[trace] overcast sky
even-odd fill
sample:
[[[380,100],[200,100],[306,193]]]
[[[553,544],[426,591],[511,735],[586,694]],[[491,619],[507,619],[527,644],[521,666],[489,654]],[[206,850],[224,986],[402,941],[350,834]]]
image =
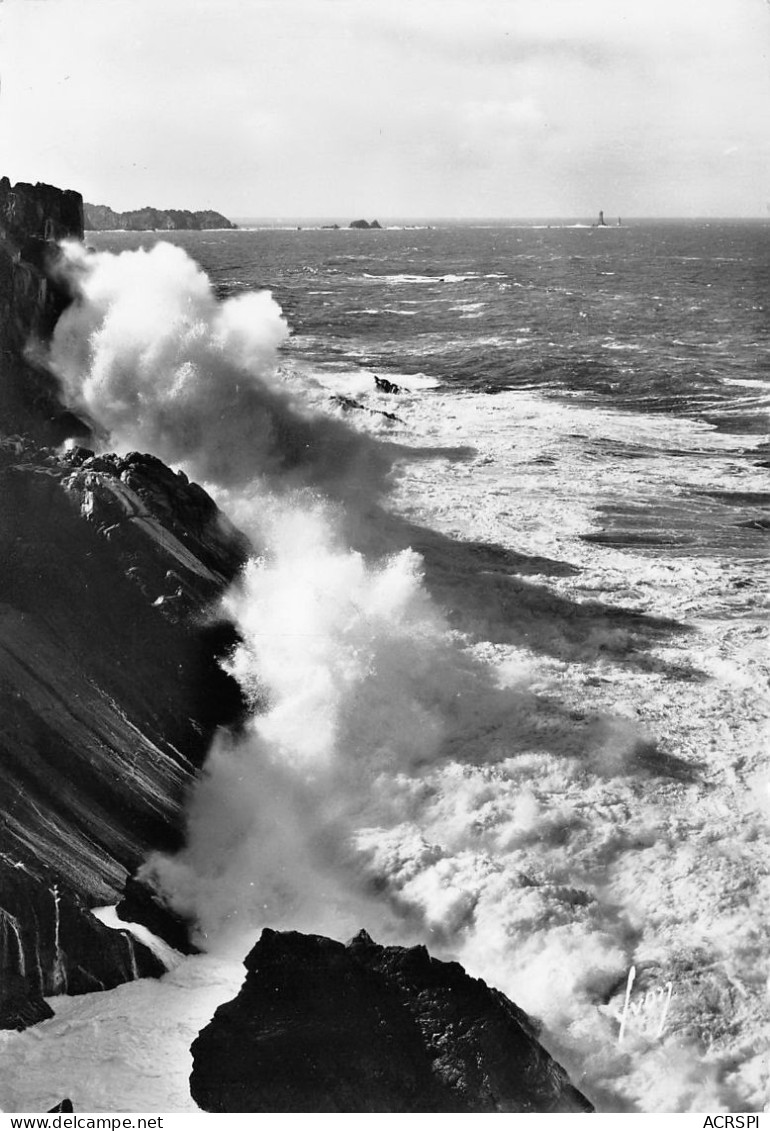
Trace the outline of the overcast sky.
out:
[[[770,4],[765,0],[275,0],[0,0],[0,171],[15,180],[41,180],[82,191],[86,199],[122,210],[140,206],[213,207],[232,217],[288,217],[593,216],[601,206],[610,215],[770,215]]]

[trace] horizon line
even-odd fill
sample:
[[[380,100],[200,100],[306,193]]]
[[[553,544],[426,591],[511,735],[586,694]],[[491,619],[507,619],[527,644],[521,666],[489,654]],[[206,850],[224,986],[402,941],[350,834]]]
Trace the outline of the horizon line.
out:
[[[521,223],[544,222],[568,222],[599,226],[593,215],[532,215],[522,216],[498,215],[476,216],[452,215],[379,214],[372,217],[380,222],[438,223],[453,222],[481,223],[488,222]],[[763,220],[770,222],[770,214],[749,214],[658,215],[644,214],[621,216],[622,222],[643,222],[651,220],[689,222],[718,221]],[[233,214],[227,217],[232,222],[244,221],[293,222],[339,224],[341,229],[349,227],[351,221],[341,221],[327,214],[306,215],[285,213],[281,214]],[[617,227],[616,218],[612,213],[604,226]]]

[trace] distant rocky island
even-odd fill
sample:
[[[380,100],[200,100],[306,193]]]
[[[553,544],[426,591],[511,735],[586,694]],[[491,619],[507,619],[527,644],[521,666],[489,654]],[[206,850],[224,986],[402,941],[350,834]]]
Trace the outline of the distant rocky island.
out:
[[[364,219],[360,219],[351,222],[348,226],[352,229],[363,229],[367,230],[372,229],[381,229],[381,226],[378,220],[374,220],[370,223]]]
[[[192,211],[172,209],[163,210],[147,206],[133,211],[117,212],[107,206],[84,203],[84,229],[95,231],[124,230],[130,231],[234,229],[238,227],[221,214],[212,210]]]

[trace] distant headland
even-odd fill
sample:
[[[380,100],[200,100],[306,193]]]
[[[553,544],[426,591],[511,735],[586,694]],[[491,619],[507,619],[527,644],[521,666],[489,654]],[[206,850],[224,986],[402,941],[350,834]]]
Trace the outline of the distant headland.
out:
[[[214,210],[193,211],[147,207],[125,212],[116,212],[107,206],[84,203],[84,227],[86,231],[126,230],[130,231],[234,229],[238,226]]]

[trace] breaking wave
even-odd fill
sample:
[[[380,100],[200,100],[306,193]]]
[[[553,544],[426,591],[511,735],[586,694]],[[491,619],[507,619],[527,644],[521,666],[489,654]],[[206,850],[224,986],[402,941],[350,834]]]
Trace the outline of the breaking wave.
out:
[[[72,408],[88,417],[105,446],[148,449],[203,481],[254,540],[257,552],[222,603],[241,640],[227,662],[253,709],[242,732],[217,736],[188,810],[186,847],[176,856],[155,855],[144,868],[174,907],[195,919],[201,943],[211,951],[246,953],[261,926],[301,928],[342,938],[363,926],[382,941],[425,941],[436,954],[457,957],[547,1022],[546,1038],[583,1088],[611,1110],[730,1110],[739,1091],[726,1061],[706,1066],[695,1041],[658,1042],[638,1031],[620,1048],[616,1016],[630,964],[646,953],[659,979],[674,976],[660,947],[641,947],[644,932],[630,911],[635,895],[608,884],[609,869],[642,837],[651,851],[669,852],[668,833],[635,826],[623,792],[606,813],[592,782],[634,774],[650,737],[633,718],[595,715],[580,726],[558,697],[558,680],[544,690],[523,651],[517,663],[495,664],[495,648],[431,595],[423,560],[384,523],[375,554],[355,538],[351,512],[377,523],[399,450],[338,420],[318,383],[282,379],[279,350],[290,332],[278,306],[266,292],[216,302],[205,274],[182,250],[160,242],[150,251],[87,254],[71,245],[65,255],[78,298],[57,326],[50,359]],[[494,618],[498,605],[469,609],[479,632]],[[462,610],[463,582],[448,591]],[[680,973],[698,961],[678,955]]]

